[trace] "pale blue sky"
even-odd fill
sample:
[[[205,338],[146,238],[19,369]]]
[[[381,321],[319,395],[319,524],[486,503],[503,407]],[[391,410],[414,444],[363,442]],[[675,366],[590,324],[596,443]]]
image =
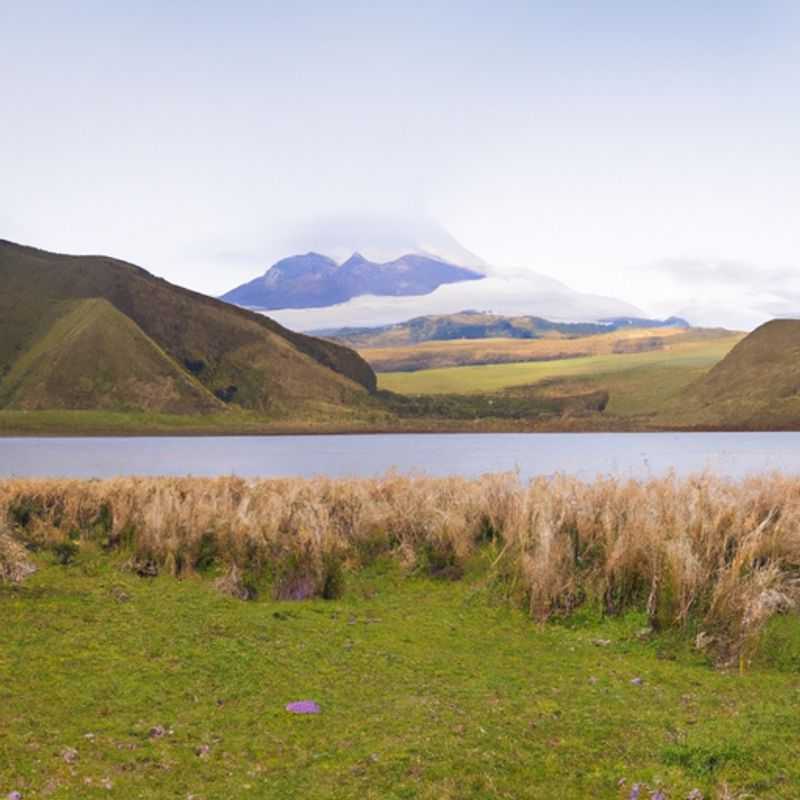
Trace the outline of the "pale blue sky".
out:
[[[423,4],[332,2],[5,2],[0,5],[0,91],[4,110],[0,132],[0,236],[59,250],[107,252],[142,264],[172,281],[219,293],[304,245],[335,218],[435,219],[469,249],[500,269],[531,269],[558,277],[580,289],[617,295],[648,308],[697,300],[696,293],[683,294],[687,271],[673,265],[736,262],[755,276],[781,274],[795,295],[764,300],[800,304],[800,287],[790,287],[800,270],[800,109],[800,2],[432,2]],[[720,287],[705,280],[701,301],[712,300],[718,289],[743,297],[754,290],[745,280]]]

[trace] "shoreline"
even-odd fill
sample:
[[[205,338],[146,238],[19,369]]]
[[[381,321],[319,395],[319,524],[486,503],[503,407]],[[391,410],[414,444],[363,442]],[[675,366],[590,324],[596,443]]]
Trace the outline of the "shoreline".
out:
[[[27,428],[0,430],[0,439],[45,439],[106,438],[246,438],[286,437],[420,435],[565,434],[659,434],[693,433],[698,434],[723,433],[795,433],[800,431],[800,423],[792,427],[755,426],[751,427],[733,426],[646,426],[624,425],[611,426],[573,425],[556,426],[548,425],[490,426],[451,426],[436,428],[421,426],[398,427],[380,426],[357,428],[342,426],[310,428],[301,425],[281,427],[277,426],[254,430],[250,428],[229,428],[188,430],[182,427],[171,429],[158,429],[116,427],[82,430],[80,426],[39,430]]]

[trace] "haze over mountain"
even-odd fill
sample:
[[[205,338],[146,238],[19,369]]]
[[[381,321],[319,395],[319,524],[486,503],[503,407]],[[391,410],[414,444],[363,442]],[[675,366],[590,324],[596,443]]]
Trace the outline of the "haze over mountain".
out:
[[[288,309],[271,311],[270,315],[291,329],[306,331],[347,327],[368,327],[398,323],[420,316],[455,314],[467,309],[486,311],[509,316],[530,315],[563,322],[591,322],[614,317],[648,317],[646,313],[632,304],[610,297],[581,293],[554,279],[528,272],[525,276],[505,277],[492,274],[480,280],[473,280],[443,285],[423,296],[409,297],[382,297],[367,295],[325,308],[309,309]]]
[[[427,215],[396,210],[391,215],[374,213],[317,215],[301,224],[288,225],[285,230],[270,235],[269,248],[283,248],[278,253],[312,251],[326,254],[341,263],[355,251],[374,262],[388,262],[407,252],[424,255],[484,273],[491,271],[491,266],[480,256],[466,248],[444,225]]]
[[[482,279],[481,273],[424,255],[408,254],[384,263],[371,262],[358,252],[354,253],[341,265],[327,256],[310,252],[283,259],[272,266],[261,276],[224,294],[221,299],[238,305],[261,310],[326,307],[343,303],[353,298],[365,295],[388,296],[415,296],[429,293],[443,284]]]
[[[160,411],[184,413],[223,411],[229,403],[277,417],[286,414],[344,413],[376,387],[374,372],[356,353],[342,346],[288,331],[270,319],[171,284],[134,265],[104,256],[71,256],[52,253],[0,240],[0,407],[26,409],[92,409]]]

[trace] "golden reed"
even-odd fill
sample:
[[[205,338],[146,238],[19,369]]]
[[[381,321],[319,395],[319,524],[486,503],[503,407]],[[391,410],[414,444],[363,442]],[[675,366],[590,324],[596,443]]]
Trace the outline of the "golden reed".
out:
[[[514,474],[487,475],[479,479],[413,477],[390,474],[378,479],[292,479],[274,480],[214,479],[12,480],[0,482],[0,519],[7,545],[12,538],[30,548],[57,548],[93,541],[108,549],[124,548],[148,575],[160,571],[182,576],[215,564],[226,576],[220,586],[244,597],[255,592],[241,586],[268,577],[281,597],[334,596],[340,576],[386,554],[398,558],[404,566],[454,578],[476,550],[487,551],[495,584],[539,621],[589,603],[612,615],[634,608],[646,610],[654,628],[692,624],[729,657],[745,654],[770,615],[794,610],[800,597],[800,480],[774,475],[734,482],[706,475],[685,479],[670,477],[645,481],[603,479],[588,483],[563,476],[522,484]]]

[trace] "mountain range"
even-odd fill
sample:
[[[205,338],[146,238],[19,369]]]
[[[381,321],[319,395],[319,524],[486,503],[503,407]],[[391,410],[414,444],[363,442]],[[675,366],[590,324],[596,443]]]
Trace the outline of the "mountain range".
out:
[[[621,329],[642,328],[688,328],[692,326],[685,320],[674,316],[663,320],[632,317],[615,317],[594,322],[570,323],[552,321],[541,317],[529,316],[506,316],[470,310],[456,314],[423,316],[414,318],[402,323],[372,327],[360,327],[316,330],[314,334],[355,347],[382,347],[401,346],[430,341],[446,341],[458,339],[485,339],[489,338],[532,339],[553,335],[568,338],[610,333]]]
[[[425,255],[408,254],[387,262],[372,262],[357,252],[341,264],[322,254],[310,252],[282,259],[273,265],[261,276],[237,287],[222,295],[221,299],[245,307],[263,310],[319,308],[341,304],[362,295],[389,296],[414,296],[428,294],[444,284],[478,280],[484,277],[480,272]]]
[[[334,343],[291,332],[268,318],[171,284],[130,263],[103,256],[74,256],[55,254],[0,239],[0,408],[140,410],[177,413],[224,412],[229,404],[274,416],[312,414],[323,408],[338,414],[359,403],[376,388],[376,377],[367,363],[352,350]]]

